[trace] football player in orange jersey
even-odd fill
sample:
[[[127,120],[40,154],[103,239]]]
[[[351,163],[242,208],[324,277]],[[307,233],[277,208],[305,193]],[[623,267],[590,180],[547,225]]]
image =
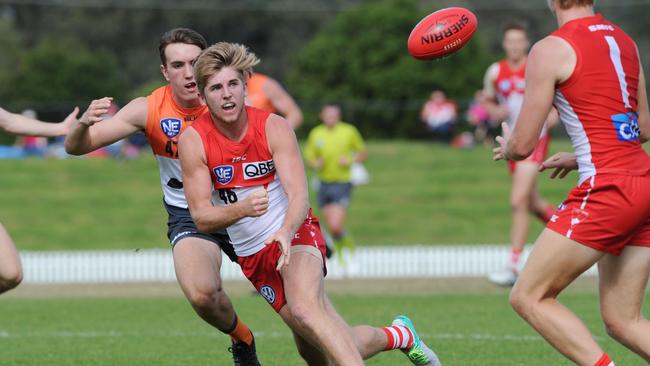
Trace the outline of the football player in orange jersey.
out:
[[[78,112],[78,107],[62,122],[58,123],[47,123],[32,119],[19,114],[11,113],[0,107],[0,130],[7,133],[15,135],[24,135],[50,137],[61,136],[66,134],[72,124],[76,119]],[[15,246],[11,238],[5,228],[0,223],[0,294],[14,288],[19,285],[23,277],[22,266]]]
[[[252,331],[237,317],[230,300],[223,288],[220,273],[223,250],[233,261],[237,261],[226,232],[202,233],[197,229],[187,208],[177,151],[178,139],[182,133],[206,108],[199,97],[193,72],[192,64],[207,44],[203,36],[192,30],[184,28],[175,28],[162,35],[159,46],[161,62],[160,69],[168,84],[156,90],[149,96],[135,98],[109,119],[103,120],[113,100],[107,97],[92,101],[87,110],[66,138],[65,145],[67,153],[80,155],[111,144],[139,131],[144,131],[158,162],[164,199],[163,204],[168,214],[168,236],[173,249],[173,257],[177,279],[185,295],[198,315],[210,325],[231,336],[233,344],[231,348],[235,365],[258,365]]]
[[[295,130],[299,128],[303,121],[303,115],[301,110],[289,93],[285,90],[279,82],[265,74],[255,73],[247,80],[247,104],[266,111],[282,115],[289,123],[291,127]]]

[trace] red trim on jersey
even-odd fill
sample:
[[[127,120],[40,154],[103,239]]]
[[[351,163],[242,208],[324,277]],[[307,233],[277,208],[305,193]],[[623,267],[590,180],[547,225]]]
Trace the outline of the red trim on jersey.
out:
[[[210,173],[213,181],[214,189],[219,189],[267,185],[275,179],[275,170],[272,155],[269,149],[266,134],[266,123],[270,113],[256,108],[247,106],[243,112],[247,113],[248,123],[246,134],[242,140],[238,142],[233,141],[224,136],[216,127],[210,113],[206,113],[194,122],[192,126],[199,134],[202,140]]]

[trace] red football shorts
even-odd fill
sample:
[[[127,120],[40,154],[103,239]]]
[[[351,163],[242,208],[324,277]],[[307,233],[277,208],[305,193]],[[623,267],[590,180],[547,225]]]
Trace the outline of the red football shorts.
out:
[[[568,197],[558,208],[547,224],[548,228],[577,242],[603,252],[619,255],[626,245],[641,246],[650,246],[650,174],[642,176],[604,174],[591,177],[570,192]]]
[[[533,152],[530,156],[525,159],[520,161],[516,161],[508,160],[508,165],[510,173],[514,174],[517,164],[521,162],[533,162],[540,165],[544,162],[548,153],[550,142],[550,136],[547,134],[538,140],[537,144]]]
[[[250,256],[244,257],[239,257],[239,263],[244,274],[259,292],[273,308],[278,313],[286,303],[286,299],[282,277],[280,272],[276,270],[277,263],[282,253],[280,246],[276,244],[272,244],[266,246],[258,252]],[[311,216],[311,210],[310,213],[296,233],[295,237],[291,243],[292,247],[299,246],[308,246],[314,248],[314,253],[320,253],[323,263],[323,274],[326,275],[327,271],[325,263],[325,241],[320,229],[318,218]]]

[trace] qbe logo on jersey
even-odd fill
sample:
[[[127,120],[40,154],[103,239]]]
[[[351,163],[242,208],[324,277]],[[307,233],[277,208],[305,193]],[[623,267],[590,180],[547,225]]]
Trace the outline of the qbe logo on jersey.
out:
[[[613,122],[619,141],[625,142],[629,142],[639,140],[640,130],[638,124],[638,113],[634,112],[627,113],[614,115],[611,118]]]
[[[160,121],[160,125],[162,130],[168,138],[173,138],[179,135],[181,131],[182,127],[182,123],[180,119],[176,118],[165,118]]]
[[[263,298],[264,297],[267,301],[268,303],[272,305],[276,300],[276,295],[275,291],[271,286],[267,285],[263,285],[259,290],[259,292]]]
[[[243,164],[244,175],[244,179],[247,180],[262,177],[275,172],[275,168],[273,160],[268,160],[266,161],[255,162],[247,163]]]
[[[231,182],[233,178],[234,174],[234,169],[232,165],[223,165],[213,168],[213,170],[214,174],[218,183],[225,185]]]

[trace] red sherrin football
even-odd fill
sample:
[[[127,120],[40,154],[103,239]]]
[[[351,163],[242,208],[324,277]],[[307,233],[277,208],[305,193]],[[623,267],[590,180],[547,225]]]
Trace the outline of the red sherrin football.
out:
[[[408,51],[415,59],[433,59],[447,56],[459,50],[466,45],[476,31],[478,23],[475,15],[467,9],[459,7],[452,7],[439,10],[430,14],[421,20],[413,29],[408,39]]]

